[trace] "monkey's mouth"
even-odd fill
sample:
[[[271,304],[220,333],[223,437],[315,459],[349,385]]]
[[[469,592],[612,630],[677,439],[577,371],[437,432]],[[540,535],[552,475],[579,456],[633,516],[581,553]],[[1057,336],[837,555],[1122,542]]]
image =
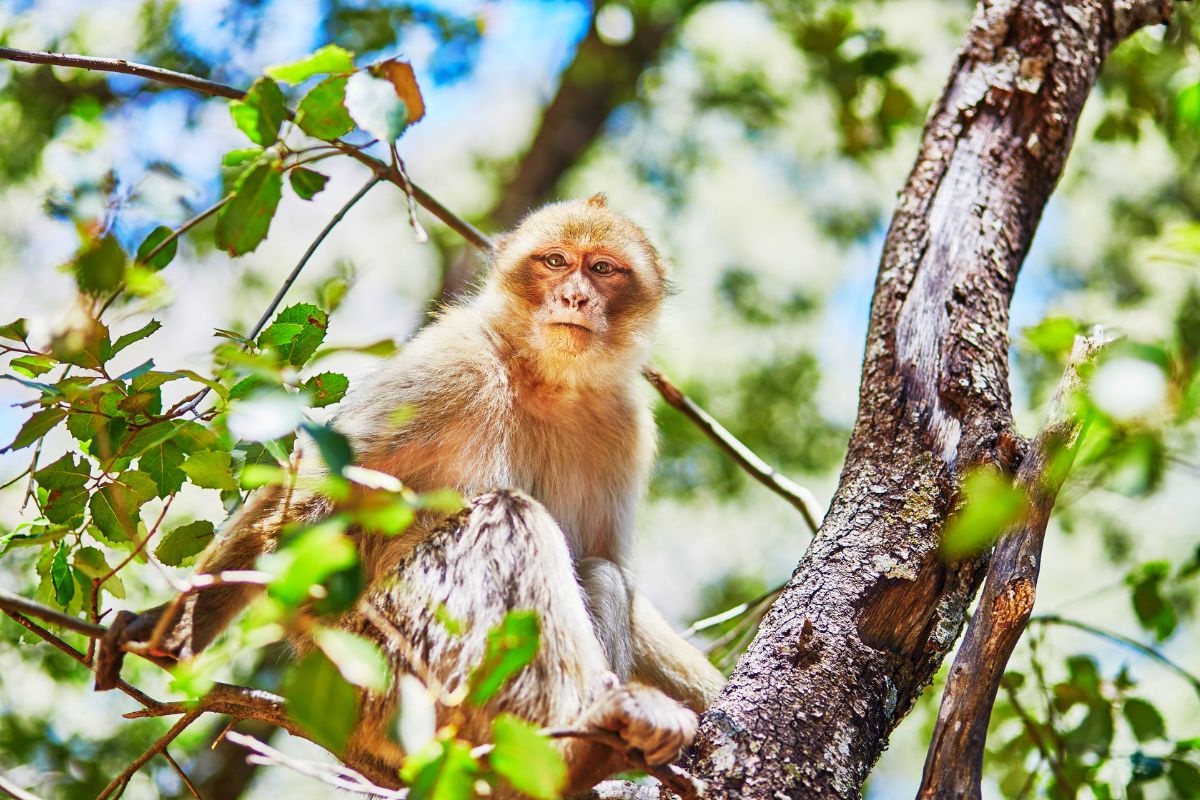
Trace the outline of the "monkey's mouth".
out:
[[[594,333],[593,329],[580,323],[563,321],[555,321],[550,323],[553,326],[558,326],[570,328],[587,333]]]

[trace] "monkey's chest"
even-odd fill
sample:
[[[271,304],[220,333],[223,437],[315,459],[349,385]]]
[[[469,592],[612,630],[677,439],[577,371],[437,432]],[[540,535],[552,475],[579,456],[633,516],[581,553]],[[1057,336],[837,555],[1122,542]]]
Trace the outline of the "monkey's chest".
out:
[[[602,431],[585,431],[580,424],[558,424],[552,423],[528,428],[535,434],[512,450],[514,458],[511,468],[516,485],[544,504],[563,530],[574,558],[598,557],[620,562],[623,533],[633,513],[633,498],[629,489],[631,467],[620,443]]]

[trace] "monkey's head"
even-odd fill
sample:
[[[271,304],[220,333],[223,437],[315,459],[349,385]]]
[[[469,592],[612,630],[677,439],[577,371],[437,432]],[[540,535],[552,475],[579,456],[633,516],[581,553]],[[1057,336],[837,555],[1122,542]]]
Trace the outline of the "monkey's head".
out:
[[[533,212],[497,245],[492,272],[483,293],[495,326],[548,376],[565,378],[604,366],[641,367],[666,290],[667,266],[638,225],[609,208],[602,194],[588,199],[555,203]]]

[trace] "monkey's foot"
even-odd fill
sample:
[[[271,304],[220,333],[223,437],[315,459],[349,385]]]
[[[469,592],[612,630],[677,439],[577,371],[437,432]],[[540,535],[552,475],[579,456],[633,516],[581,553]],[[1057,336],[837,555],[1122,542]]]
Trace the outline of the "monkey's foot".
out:
[[[614,735],[621,740],[627,750],[639,750],[647,763],[652,766],[669,763],[677,759],[683,750],[691,744],[697,732],[697,715],[656,689],[637,685],[623,685],[610,690],[585,711],[579,722],[583,729]]]
[[[137,614],[124,610],[117,614],[104,636],[99,639],[95,663],[95,687],[97,691],[107,690],[115,687],[118,682],[125,652],[128,644],[148,642],[166,608],[165,604]],[[177,636],[163,636],[163,642],[146,651],[145,656],[160,662],[177,661],[190,656],[185,642]]]

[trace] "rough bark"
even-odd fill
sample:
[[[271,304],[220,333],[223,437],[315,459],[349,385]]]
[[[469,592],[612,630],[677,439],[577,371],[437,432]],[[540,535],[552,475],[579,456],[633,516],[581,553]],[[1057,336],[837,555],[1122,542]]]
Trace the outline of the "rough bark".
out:
[[[922,800],[979,800],[982,796],[981,786],[984,751],[991,710],[1009,659],[1028,622],[1033,609],[1045,533],[1053,505],[1067,473],[1080,432],[1080,422],[1070,407],[1081,384],[1078,369],[1093,358],[1103,341],[1098,335],[1095,339],[1077,338],[1070,364],[1057,390],[1050,421],[1038,436],[1019,468],[1016,484],[1024,490],[1029,500],[1029,511],[1022,524],[999,541],[991,557],[986,584],[950,670],[927,757],[918,798]]]
[[[1139,26],[1167,19],[1170,3],[1085,0],[1063,5],[1035,0],[982,2],[941,96],[931,112],[917,161],[899,199],[878,271],[863,367],[859,413],[837,491],[824,524],[713,708],[704,715],[690,766],[717,797],[772,798],[855,797],[893,729],[926,686],[959,633],[982,574],[978,562],[943,563],[938,554],[940,528],[955,506],[957,478],[969,467],[994,461],[1007,469],[1005,450],[1012,439],[1007,360],[1009,301],[1041,212],[1062,170],[1080,112],[1107,52]]]

